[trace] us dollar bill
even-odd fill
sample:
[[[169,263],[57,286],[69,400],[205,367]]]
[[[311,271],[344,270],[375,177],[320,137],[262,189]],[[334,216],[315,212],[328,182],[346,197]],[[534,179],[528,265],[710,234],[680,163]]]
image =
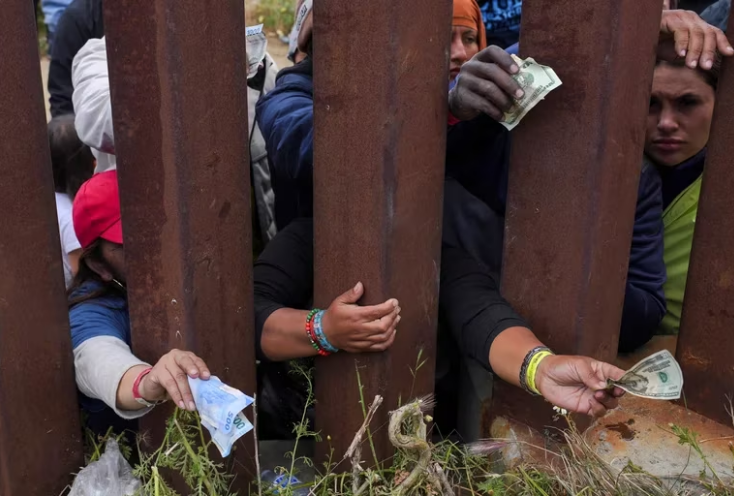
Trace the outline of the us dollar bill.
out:
[[[524,92],[524,96],[516,102],[512,109],[504,114],[503,120],[501,124],[510,130],[516,127],[527,113],[546,97],[547,94],[559,87],[562,83],[554,71],[549,67],[539,64],[532,58],[528,58],[523,60],[513,54],[512,57],[519,68],[519,72],[512,76],[520,86]]]
[[[667,350],[663,350],[652,355],[638,363],[625,373],[623,377],[616,381],[608,380],[607,384],[610,388],[616,386],[636,396],[652,399],[665,400],[672,400],[680,398],[683,386],[683,375],[679,365],[671,353]]]

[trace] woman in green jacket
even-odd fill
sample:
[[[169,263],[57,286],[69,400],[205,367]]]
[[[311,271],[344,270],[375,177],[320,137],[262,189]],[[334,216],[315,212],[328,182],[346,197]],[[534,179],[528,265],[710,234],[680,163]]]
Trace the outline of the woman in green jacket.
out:
[[[691,69],[682,61],[672,63],[659,61],[656,65],[648,117],[645,147],[646,159],[655,165],[662,179],[664,238],[664,257],[667,273],[667,281],[664,287],[667,304],[667,313],[661,325],[660,334],[677,334],[679,329],[690,256],[707,145],[713,113],[719,70],[718,60],[711,70]]]

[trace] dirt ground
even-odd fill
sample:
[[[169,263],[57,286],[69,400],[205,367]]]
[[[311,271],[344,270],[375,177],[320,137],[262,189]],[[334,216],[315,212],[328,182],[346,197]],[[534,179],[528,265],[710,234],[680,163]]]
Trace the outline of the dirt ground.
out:
[[[284,43],[276,36],[274,35],[268,37],[268,51],[273,58],[279,68],[284,68],[291,65],[287,58],[288,46]],[[50,119],[49,106],[49,97],[47,87],[49,64],[49,59],[46,57],[42,57],[40,61],[41,70],[47,119]]]

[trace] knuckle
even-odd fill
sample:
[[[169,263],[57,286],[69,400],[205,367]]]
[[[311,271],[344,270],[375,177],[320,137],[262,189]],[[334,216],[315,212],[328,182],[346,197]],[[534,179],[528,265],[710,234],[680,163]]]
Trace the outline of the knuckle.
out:
[[[487,73],[494,78],[498,77],[502,72],[504,72],[502,68],[498,65],[494,63],[491,63],[487,68]]]

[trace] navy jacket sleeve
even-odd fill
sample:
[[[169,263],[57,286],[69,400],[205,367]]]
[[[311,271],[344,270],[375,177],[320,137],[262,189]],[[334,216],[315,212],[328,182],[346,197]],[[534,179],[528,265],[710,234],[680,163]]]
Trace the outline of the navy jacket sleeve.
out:
[[[72,101],[73,87],[71,74],[73,58],[88,40],[94,38],[101,38],[104,34],[102,0],[74,0],[61,16],[54,39],[49,68],[48,85],[50,112],[53,117],[75,112]]]
[[[731,6],[731,0],[718,0],[701,12],[700,16],[703,20],[712,25],[719,28],[726,33],[727,30],[727,25],[730,14]]]
[[[666,280],[666,271],[663,256],[663,223],[662,218],[663,210],[660,178],[653,165],[646,163],[643,167],[639,188],[623,312],[620,333],[619,352],[632,351],[650,340],[665,315],[666,305],[663,287]]]
[[[297,217],[312,217],[313,135],[313,86],[308,59],[297,66],[283,71],[279,76],[274,89],[259,100],[256,109],[256,118],[266,143],[271,170],[271,180],[276,199],[275,204],[275,213],[278,229],[282,229],[291,221]]]

